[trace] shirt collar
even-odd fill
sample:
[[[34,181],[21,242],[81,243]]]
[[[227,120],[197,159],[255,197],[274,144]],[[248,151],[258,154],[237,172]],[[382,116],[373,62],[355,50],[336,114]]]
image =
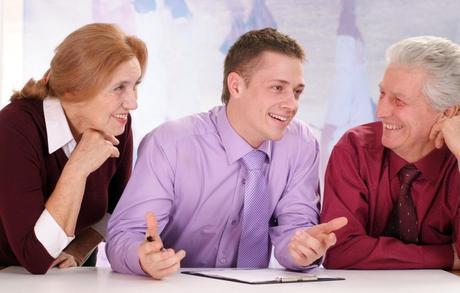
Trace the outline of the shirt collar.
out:
[[[248,153],[255,149],[247,143],[242,137],[238,135],[236,131],[231,126],[227,116],[226,110],[226,106],[221,106],[217,113],[217,129],[227,156],[227,160],[229,164],[231,164],[243,157]],[[269,162],[271,158],[272,143],[269,139],[259,146],[258,150],[262,151],[268,156]]]
[[[427,155],[418,161],[414,163],[417,169],[421,171],[420,178],[436,182],[443,166],[449,157],[449,152],[448,148],[444,145],[441,149],[435,149]],[[398,175],[398,173],[408,162],[401,158],[397,154],[390,150],[389,151],[390,173],[390,178],[393,178]]]
[[[48,148],[49,154],[51,154],[62,147],[68,157],[76,146],[76,142],[71,132],[68,122],[61,104],[59,99],[51,97],[46,97],[43,102],[43,109],[46,127],[47,138],[48,142]]]

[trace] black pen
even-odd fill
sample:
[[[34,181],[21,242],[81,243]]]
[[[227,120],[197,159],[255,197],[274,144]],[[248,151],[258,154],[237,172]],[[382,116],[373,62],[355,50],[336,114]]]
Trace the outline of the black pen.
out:
[[[149,235],[149,236],[146,237],[146,240],[149,242],[153,242],[155,241],[153,237]],[[161,247],[160,250],[162,252],[166,251],[167,250],[163,247]]]

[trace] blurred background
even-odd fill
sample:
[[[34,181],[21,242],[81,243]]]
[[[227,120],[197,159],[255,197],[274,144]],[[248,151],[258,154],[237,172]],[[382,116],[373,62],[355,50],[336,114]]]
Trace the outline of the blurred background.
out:
[[[456,42],[460,41],[460,2],[456,0],[321,0],[81,0],[77,2],[68,0],[0,0],[0,86],[1,90],[0,107],[7,103],[13,89],[19,89],[30,78],[40,78],[48,68],[55,47],[72,31],[85,24],[93,22],[107,22],[119,24],[126,32],[137,35],[147,43],[150,56],[148,70],[139,91],[139,108],[133,113],[134,121],[135,145],[150,130],[167,120],[176,118],[196,112],[206,111],[219,104],[222,85],[223,60],[230,45],[243,33],[249,30],[267,27],[274,27],[298,40],[304,47],[307,53],[305,68],[306,89],[301,99],[299,112],[297,117],[311,126],[321,144],[323,167],[326,163],[330,150],[337,140],[348,128],[374,120],[375,103],[378,96],[378,87],[385,65],[384,54],[387,47],[401,38],[418,35],[433,35],[446,37]]]
[[[321,169],[322,174],[332,147],[344,131],[354,126],[374,120],[375,103],[378,97],[378,87],[385,65],[384,53],[387,47],[402,38],[419,35],[434,35],[448,38],[458,43],[460,39],[460,1],[452,0],[202,0],[0,0],[0,108],[7,104],[13,89],[20,89],[29,78],[40,78],[48,68],[55,48],[70,32],[85,24],[93,22],[118,23],[124,31],[142,38],[148,44],[149,60],[147,73],[139,89],[139,108],[133,114],[133,127],[136,147],[142,137],[149,131],[163,122],[196,112],[206,111],[219,104],[222,85],[223,62],[228,48],[243,33],[249,30],[267,27],[274,27],[298,40],[306,50],[308,60],[305,64],[306,89],[301,98],[298,118],[309,124],[320,142],[322,152]]]

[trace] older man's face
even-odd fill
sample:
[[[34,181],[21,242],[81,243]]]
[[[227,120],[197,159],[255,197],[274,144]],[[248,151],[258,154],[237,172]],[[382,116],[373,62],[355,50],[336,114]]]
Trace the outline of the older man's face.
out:
[[[427,73],[422,69],[410,69],[402,66],[390,65],[386,70],[382,81],[380,85],[380,96],[377,108],[377,117],[383,122],[382,144],[386,147],[392,150],[406,161],[413,162],[417,161],[425,156],[434,149],[434,142],[428,138],[432,128],[436,121],[441,117],[441,113],[433,108],[426,97],[422,94],[422,88],[427,80]]]

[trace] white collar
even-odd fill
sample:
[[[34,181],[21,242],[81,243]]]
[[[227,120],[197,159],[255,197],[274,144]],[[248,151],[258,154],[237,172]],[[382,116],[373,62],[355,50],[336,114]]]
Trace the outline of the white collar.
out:
[[[72,134],[63,109],[59,99],[51,97],[46,97],[43,102],[43,109],[46,127],[47,136],[48,142],[48,148],[49,154],[51,154],[62,147],[68,158],[76,146],[76,142]]]

